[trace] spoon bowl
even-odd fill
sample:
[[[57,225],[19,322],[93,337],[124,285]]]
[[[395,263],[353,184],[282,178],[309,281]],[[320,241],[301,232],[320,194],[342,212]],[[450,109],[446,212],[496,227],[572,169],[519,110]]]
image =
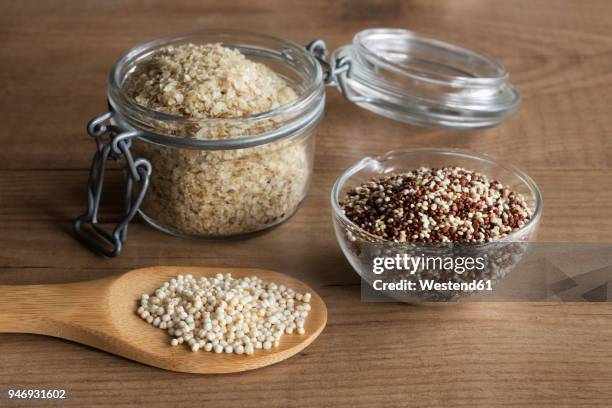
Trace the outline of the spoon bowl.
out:
[[[0,286],[0,332],[31,333],[57,337],[88,345],[145,364],[172,371],[207,374],[238,372],[259,368],[279,362],[296,354],[312,343],[325,327],[327,316],[326,306],[318,294],[301,281],[274,271],[259,269],[191,267],[150,267],[131,271],[120,276],[85,282],[65,284]],[[192,352],[186,345],[170,346],[167,332],[151,325],[135,314],[142,293],[151,293],[169,279],[180,274],[191,274],[195,277],[213,276],[217,273],[231,273],[234,278],[256,275],[264,281],[282,284],[299,292],[311,292],[311,310],[306,321],[304,335],[286,334],[281,338],[280,346],[269,350],[256,350],[253,355],[219,354],[204,351]]]

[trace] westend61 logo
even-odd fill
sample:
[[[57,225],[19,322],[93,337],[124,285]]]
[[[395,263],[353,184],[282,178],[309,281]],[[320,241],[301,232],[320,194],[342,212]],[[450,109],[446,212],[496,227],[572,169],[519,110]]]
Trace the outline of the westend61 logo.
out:
[[[423,254],[420,256],[410,256],[406,254],[402,255],[398,254],[394,257],[378,257],[373,259],[373,265],[372,272],[378,276],[386,271],[402,271],[413,275],[419,271],[424,270],[439,270],[452,271],[457,274],[474,271],[483,271],[486,266],[486,261],[485,257],[450,257],[428,256]]]

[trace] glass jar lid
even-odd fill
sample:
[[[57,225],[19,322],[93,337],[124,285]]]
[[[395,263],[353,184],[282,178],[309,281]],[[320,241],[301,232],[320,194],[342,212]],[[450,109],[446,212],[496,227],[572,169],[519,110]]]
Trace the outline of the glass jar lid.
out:
[[[417,125],[434,126],[459,130],[490,127],[497,125],[516,110],[520,101],[520,96],[509,80],[509,73],[501,63],[492,58],[458,46],[432,39],[404,29],[367,29],[356,34],[352,43],[334,51],[329,64],[328,83],[337,86],[348,100],[363,108],[392,119]],[[321,41],[312,43],[314,53],[323,57],[326,53],[324,45]]]

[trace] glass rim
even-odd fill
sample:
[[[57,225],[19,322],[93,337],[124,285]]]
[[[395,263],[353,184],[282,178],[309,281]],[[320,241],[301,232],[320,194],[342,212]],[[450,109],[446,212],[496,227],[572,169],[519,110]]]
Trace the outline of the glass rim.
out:
[[[171,123],[180,126],[199,125],[203,126],[246,125],[279,118],[279,128],[269,132],[227,140],[181,138],[173,135],[137,128],[142,131],[143,137],[162,143],[216,149],[248,147],[263,144],[289,136],[294,129],[313,119],[312,113],[320,110],[320,96],[324,95],[323,72],[321,66],[313,55],[302,46],[294,42],[263,34],[240,30],[224,29],[204,29],[181,34],[162,37],[143,43],[132,48],[116,61],[108,76],[108,101],[112,109],[129,122],[137,116],[147,121]],[[253,45],[254,41],[276,45],[279,49],[295,51],[300,57],[309,81],[295,100],[268,111],[234,118],[197,118],[168,114],[140,105],[125,93],[122,84],[126,74],[125,69],[140,58],[144,58],[162,47],[180,43],[202,43],[196,39],[207,36],[211,37],[210,42],[222,42],[226,38],[228,46],[232,46],[232,40],[244,49],[254,49],[266,50],[278,54],[279,58],[285,58],[282,53],[262,45]],[[292,125],[284,129],[286,123]]]
[[[476,87],[500,85],[506,82],[509,78],[509,73],[507,69],[503,64],[493,57],[479,51],[477,52],[464,47],[429,37],[410,30],[395,28],[373,28],[361,31],[356,34],[353,39],[353,45],[358,48],[361,53],[381,66],[388,68],[400,74],[423,82],[458,87],[478,86]],[[415,73],[408,70],[371,49],[366,44],[367,40],[372,40],[374,37],[383,35],[404,38],[413,43],[419,43],[432,46],[455,53],[476,58],[492,67],[499,74],[494,76],[485,76],[477,77],[462,75],[438,74],[440,78],[433,78]]]
[[[426,245],[432,243],[403,243],[386,240],[365,230],[346,217],[339,203],[339,196],[341,188],[345,185],[348,179],[372,161],[383,162],[395,156],[420,153],[427,153],[442,156],[460,157],[478,161],[483,161],[508,171],[517,177],[527,185],[535,200],[535,205],[532,218],[523,226],[504,237],[490,242],[480,243],[471,243],[453,242],[449,244],[473,247],[475,248],[492,244],[517,241],[515,238],[538,223],[541,217],[543,206],[542,194],[540,189],[532,178],[523,171],[512,165],[501,162],[487,155],[481,154],[476,154],[463,150],[457,149],[414,148],[393,150],[378,156],[367,156],[345,170],[336,180],[331,191],[331,202],[334,215],[347,225],[366,237],[377,243],[402,246],[411,245]]]

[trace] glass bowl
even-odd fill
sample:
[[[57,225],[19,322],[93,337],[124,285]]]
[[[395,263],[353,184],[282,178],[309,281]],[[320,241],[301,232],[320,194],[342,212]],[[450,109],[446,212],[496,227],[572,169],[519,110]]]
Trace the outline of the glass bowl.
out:
[[[389,152],[379,157],[366,157],[345,171],[334,184],[331,195],[335,232],[342,251],[351,265],[366,283],[372,285],[383,276],[374,272],[374,264],[377,258],[394,258],[398,256],[446,258],[472,257],[485,259],[486,267],[481,270],[458,273],[447,268],[423,267],[411,275],[401,271],[385,272],[384,278],[385,282],[429,280],[442,283],[483,281],[486,288],[492,288],[518,264],[528,249],[526,243],[535,240],[542,213],[542,197],[539,189],[533,180],[521,170],[488,157],[460,151],[431,149],[408,149]],[[438,167],[458,166],[481,173],[500,182],[509,189],[522,195],[533,214],[532,218],[520,229],[496,241],[476,244],[457,243],[443,244],[421,243],[399,243],[387,241],[362,229],[346,217],[339,203],[349,190],[382,175],[410,171],[422,167]],[[460,290],[445,290],[377,291],[398,300],[412,301],[421,300],[453,300],[478,291],[464,288]]]

